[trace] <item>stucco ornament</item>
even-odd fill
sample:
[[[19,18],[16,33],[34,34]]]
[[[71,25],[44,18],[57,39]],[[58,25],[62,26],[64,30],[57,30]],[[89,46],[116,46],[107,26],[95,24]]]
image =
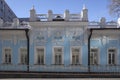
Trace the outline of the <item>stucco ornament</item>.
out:
[[[118,18],[118,22],[116,23],[118,23],[118,27],[120,27],[120,18]]]

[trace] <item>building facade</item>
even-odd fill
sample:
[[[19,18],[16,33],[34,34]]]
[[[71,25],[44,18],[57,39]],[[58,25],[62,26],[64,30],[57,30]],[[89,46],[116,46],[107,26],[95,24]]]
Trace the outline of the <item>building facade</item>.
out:
[[[120,53],[120,32],[116,22],[106,22],[105,18],[101,18],[100,22],[89,22],[88,19],[88,11],[84,6],[80,14],[72,14],[68,11],[70,10],[65,10],[64,14],[54,14],[51,9],[50,11],[49,9],[48,14],[36,14],[36,12],[34,8],[33,7],[30,11],[30,22],[25,22],[19,23],[19,19],[13,19],[14,22],[8,25],[7,23],[5,26],[2,20],[0,20],[0,58],[0,71],[25,71],[46,72],[120,72],[120,57],[119,59]]]
[[[0,18],[3,19],[4,22],[13,22],[11,21],[15,18],[17,18],[17,17],[14,12],[13,12],[5,1],[6,0],[0,0]]]

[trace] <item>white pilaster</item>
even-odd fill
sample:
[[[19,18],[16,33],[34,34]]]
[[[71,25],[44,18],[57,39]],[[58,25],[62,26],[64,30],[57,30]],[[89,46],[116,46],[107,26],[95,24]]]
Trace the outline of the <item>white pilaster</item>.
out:
[[[52,21],[53,17],[53,13],[52,10],[48,10],[48,21]]]
[[[65,21],[69,21],[69,10],[65,10],[64,15],[64,17]]]
[[[3,21],[0,17],[0,27],[4,26],[3,25]]]
[[[13,20],[13,25],[14,27],[18,27],[19,25],[19,19],[15,18]]]
[[[84,4],[83,6],[83,10],[82,8],[81,15],[82,21],[88,21],[88,10],[85,6]]]
[[[33,7],[30,11],[30,21],[36,21],[36,12],[34,8],[34,5]]]
[[[100,20],[100,26],[101,28],[105,28],[106,24],[106,20],[103,16]]]

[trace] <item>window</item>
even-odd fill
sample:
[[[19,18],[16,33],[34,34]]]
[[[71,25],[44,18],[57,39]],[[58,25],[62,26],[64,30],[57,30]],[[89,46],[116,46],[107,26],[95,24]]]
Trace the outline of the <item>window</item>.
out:
[[[27,64],[27,49],[25,48],[21,48],[20,51],[20,63],[23,64]]]
[[[62,56],[63,52],[62,48],[58,47],[54,48],[54,60],[56,65],[61,65],[62,63]]]
[[[3,9],[1,9],[1,13],[3,13]]]
[[[1,6],[3,3],[3,1],[1,1]]]
[[[11,49],[7,48],[5,49],[4,50],[4,63],[7,64],[11,64],[11,51],[12,53]]]
[[[40,65],[44,65],[44,51],[45,53],[44,48],[38,48],[36,49],[37,55],[37,62],[36,60],[37,63],[36,64]]]
[[[116,49],[108,49],[108,64],[111,65],[115,65],[115,61]]]
[[[80,64],[80,48],[78,48],[74,47],[73,49],[72,47],[72,65],[76,65]]]
[[[93,65],[97,65],[98,63],[98,49],[91,49],[90,56],[90,64]]]

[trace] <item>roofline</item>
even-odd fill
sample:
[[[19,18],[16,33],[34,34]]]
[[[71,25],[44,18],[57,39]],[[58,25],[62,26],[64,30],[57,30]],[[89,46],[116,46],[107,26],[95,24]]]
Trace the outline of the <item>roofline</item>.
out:
[[[10,28],[12,29],[6,28],[0,28],[0,30],[30,30],[26,28],[24,29],[16,29]]]
[[[90,28],[90,30],[120,30],[120,28]]]
[[[3,0],[6,5],[12,12],[15,16],[17,19],[17,16],[14,11],[13,11],[5,0]]]

